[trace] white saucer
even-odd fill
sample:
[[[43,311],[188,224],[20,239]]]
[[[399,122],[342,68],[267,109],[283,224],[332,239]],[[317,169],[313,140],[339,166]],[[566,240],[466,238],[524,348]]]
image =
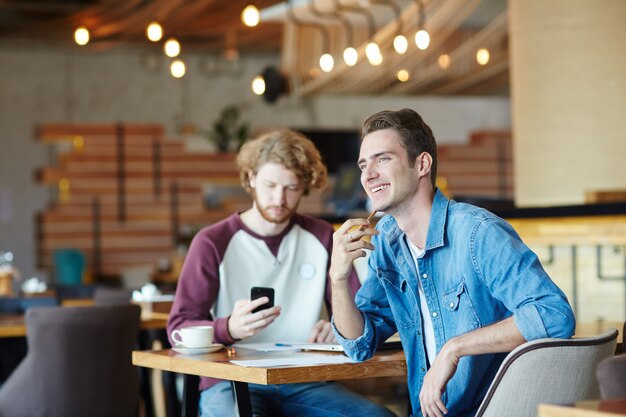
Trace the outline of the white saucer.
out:
[[[175,352],[182,354],[190,355],[210,353],[218,351],[222,349],[225,345],[218,343],[214,343],[208,347],[196,348],[187,348],[182,345],[178,345],[172,348]]]

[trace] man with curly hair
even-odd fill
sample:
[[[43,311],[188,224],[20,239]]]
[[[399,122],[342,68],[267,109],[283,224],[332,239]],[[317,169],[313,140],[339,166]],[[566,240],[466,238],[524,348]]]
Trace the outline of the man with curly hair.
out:
[[[325,305],[329,313],[331,309],[329,268],[333,229],[328,223],[296,212],[301,199],[311,191],[323,189],[327,183],[327,171],[318,151],[310,140],[293,131],[282,130],[268,133],[243,145],[237,159],[242,185],[253,197],[252,207],[200,231],[193,239],[178,282],[175,300],[169,318],[168,331],[194,325],[212,325],[215,330],[214,341],[228,346],[239,341],[254,342],[335,342],[330,322],[320,319]],[[308,383],[267,386],[248,384],[254,416],[393,416],[389,411],[334,383]],[[236,414],[230,382],[206,378],[201,378],[200,415],[222,417]],[[276,306],[254,311],[268,301],[267,297],[249,300],[250,289],[254,286],[274,287]],[[348,279],[349,291],[354,295],[361,284],[353,272]]]

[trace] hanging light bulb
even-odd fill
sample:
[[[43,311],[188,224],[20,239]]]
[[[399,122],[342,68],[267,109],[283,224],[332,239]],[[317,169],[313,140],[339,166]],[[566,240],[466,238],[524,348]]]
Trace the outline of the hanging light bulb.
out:
[[[410,77],[410,74],[407,70],[403,69],[402,69],[397,72],[397,79],[402,82],[404,82],[408,81]]]
[[[253,93],[260,96],[264,93],[266,89],[265,82],[264,78],[260,75],[257,75],[253,80],[251,85]]]
[[[441,69],[446,70],[450,67],[451,61],[450,56],[447,54],[443,54],[439,56],[438,61],[438,65],[439,65]]]
[[[328,73],[329,72],[334,68],[334,60],[331,54],[329,53],[324,53],[320,58],[319,62],[321,70]]]
[[[416,45],[420,50],[424,50],[427,49],[430,43],[430,36],[429,34],[426,30],[422,29],[416,33],[415,37],[415,41]]]
[[[74,35],[75,42],[79,45],[82,46],[86,45],[89,41],[90,40],[90,36],[89,32],[87,28],[83,26],[80,26],[75,30]]]
[[[185,75],[186,71],[186,67],[183,61],[179,59],[173,60],[170,66],[170,70],[173,77],[177,78],[181,78]]]
[[[397,53],[403,55],[401,54],[407,53],[406,52],[408,48],[408,42],[407,38],[403,35],[399,34],[394,38],[393,43],[394,48]]]
[[[490,58],[490,54],[487,48],[481,48],[477,51],[476,58],[477,62],[481,65],[485,65],[489,62]]]
[[[358,54],[355,48],[351,47],[347,47],[343,52],[343,57],[344,61],[347,65],[351,67],[355,65],[357,62],[358,58]]]
[[[251,5],[246,6],[243,10],[241,14],[241,20],[243,24],[249,27],[253,27],[257,26],[260,20],[260,16],[259,11],[257,7],[251,4]]]
[[[163,28],[158,22],[154,21],[148,25],[146,30],[146,34],[149,40],[153,42],[157,42],[162,39],[163,35]]]
[[[382,55],[381,55],[379,46],[374,42],[371,42],[367,44],[366,49],[366,55],[371,65],[378,65],[383,62],[382,61]]]
[[[167,56],[171,58],[177,57],[180,53],[181,49],[180,43],[175,39],[173,38],[169,38],[164,44],[164,51]]]

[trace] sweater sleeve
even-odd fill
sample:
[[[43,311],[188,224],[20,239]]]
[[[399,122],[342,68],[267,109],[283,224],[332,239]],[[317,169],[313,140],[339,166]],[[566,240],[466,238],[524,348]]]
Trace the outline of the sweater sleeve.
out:
[[[228,317],[212,318],[210,311],[216,300],[219,289],[219,265],[223,253],[215,243],[208,231],[204,228],[193,240],[186,258],[178,281],[175,298],[168,318],[168,336],[172,345],[171,332],[175,329],[197,325],[211,325],[215,328],[214,342],[230,345],[235,342],[228,332]]]

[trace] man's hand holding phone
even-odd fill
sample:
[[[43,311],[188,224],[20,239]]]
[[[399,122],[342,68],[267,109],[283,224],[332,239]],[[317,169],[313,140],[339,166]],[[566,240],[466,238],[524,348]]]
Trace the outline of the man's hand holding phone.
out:
[[[269,325],[280,315],[281,309],[277,306],[273,306],[274,300],[273,293],[273,289],[268,289],[261,287],[254,287],[251,291],[251,300],[245,299],[236,301],[232,312],[228,322],[228,330],[232,338],[236,340],[241,340],[253,336]],[[258,288],[264,288],[260,292]]]

